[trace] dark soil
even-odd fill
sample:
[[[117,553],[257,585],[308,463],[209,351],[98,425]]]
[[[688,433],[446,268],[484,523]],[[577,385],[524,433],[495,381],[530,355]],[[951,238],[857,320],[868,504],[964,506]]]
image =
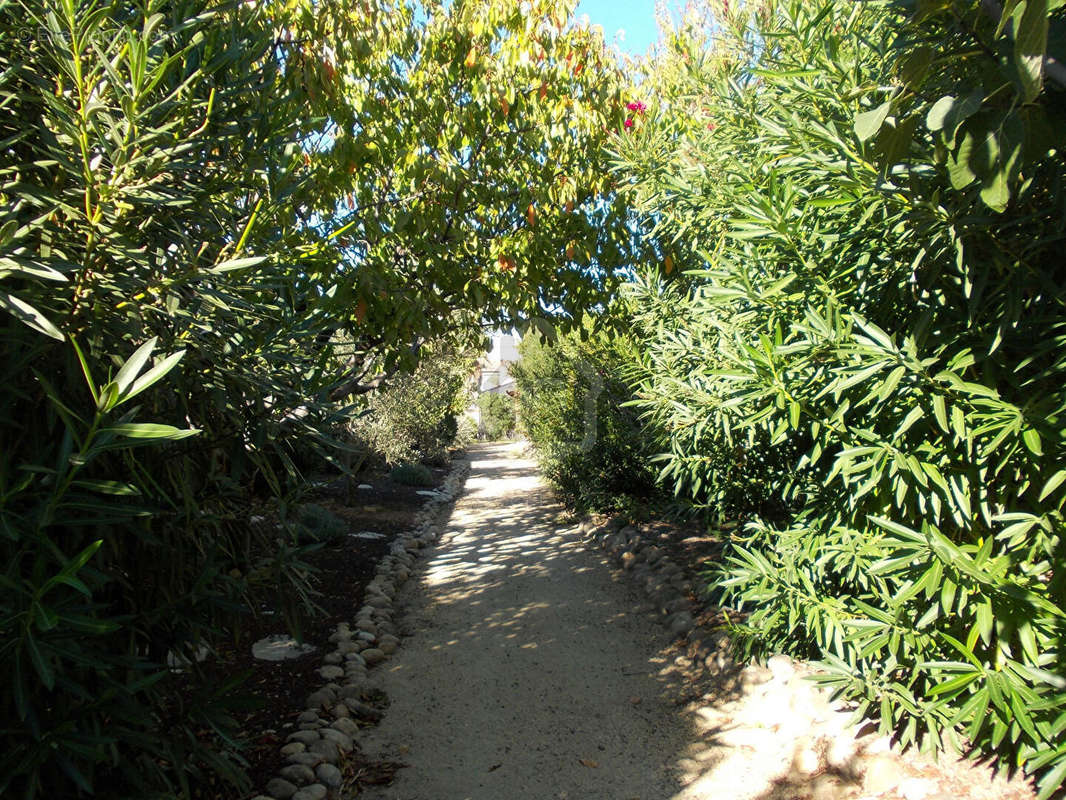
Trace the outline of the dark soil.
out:
[[[254,708],[236,714],[240,740],[246,743],[241,755],[248,761],[247,772],[253,790],[244,797],[257,796],[285,763],[278,750],[297,725],[297,716],[304,710],[307,697],[326,683],[317,672],[331,646],[329,638],[338,622],[353,620],[377,565],[397,535],[413,527],[415,515],[428,498],[416,492],[429,487],[412,487],[393,482],[385,472],[364,473],[349,484],[346,480],[322,481],[309,500],[347,521],[351,533],[370,531],[386,535],[382,540],[363,539],[348,535],[331,541],[305,559],[315,570],[311,579],[319,612],[301,621],[300,638],[317,649],[302,657],[280,662],[259,661],[252,656],[251,644],[266,636],[288,633],[281,608],[265,607],[241,627],[239,645],[221,648],[209,667],[219,684],[245,672],[251,674],[238,690],[251,696]],[[359,765],[364,772],[363,782],[374,782],[373,768],[389,765]],[[441,485],[447,469],[433,469],[436,486]],[[359,483],[372,485],[373,489],[356,489]]]

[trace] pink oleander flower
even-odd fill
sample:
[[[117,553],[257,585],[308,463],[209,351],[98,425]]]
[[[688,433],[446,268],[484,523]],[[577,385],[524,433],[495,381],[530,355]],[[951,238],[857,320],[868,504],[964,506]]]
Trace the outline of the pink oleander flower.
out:
[[[638,101],[634,101],[627,104],[627,109],[631,111],[643,114],[647,107],[643,103]]]
[[[624,129],[628,129],[632,128],[634,124],[634,120],[631,118],[627,118],[624,123]]]

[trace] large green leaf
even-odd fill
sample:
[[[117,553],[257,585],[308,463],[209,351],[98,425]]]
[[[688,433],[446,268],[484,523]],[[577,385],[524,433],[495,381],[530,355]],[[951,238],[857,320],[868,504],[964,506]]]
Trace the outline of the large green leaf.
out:
[[[1049,23],[1048,16],[1048,0],[1025,0],[1024,9],[1017,19],[1017,30],[1015,35],[1014,52],[1015,61],[1023,88],[1025,102],[1031,102],[1039,95],[1043,84],[1044,61],[1047,51]]]

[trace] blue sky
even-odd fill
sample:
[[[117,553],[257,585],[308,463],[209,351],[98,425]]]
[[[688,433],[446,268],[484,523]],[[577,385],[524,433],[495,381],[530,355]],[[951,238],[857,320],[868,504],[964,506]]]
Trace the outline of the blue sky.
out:
[[[588,15],[592,24],[602,25],[607,41],[611,42],[619,29],[624,30],[624,37],[619,44],[624,50],[637,55],[644,54],[647,49],[658,37],[658,30],[654,17],[654,0],[580,0],[576,13],[579,18],[583,13]]]

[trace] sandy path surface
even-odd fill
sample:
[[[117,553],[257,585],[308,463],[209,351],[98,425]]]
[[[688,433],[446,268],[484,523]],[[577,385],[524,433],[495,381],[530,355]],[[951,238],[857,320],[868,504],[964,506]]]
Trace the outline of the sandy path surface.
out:
[[[515,447],[494,445],[471,450],[472,470],[440,543],[428,552],[423,572],[400,592],[402,648],[375,676],[392,702],[382,722],[363,742],[364,754],[407,763],[391,786],[369,788],[359,796],[372,800],[547,800],[555,798],[618,800],[666,800],[680,792],[678,758],[694,733],[678,712],[661,698],[659,650],[668,642],[664,629],[629,611],[634,601],[625,585],[612,581],[600,558],[585,549],[577,532],[565,532],[556,522],[561,510],[539,478],[533,462],[514,457]]]

